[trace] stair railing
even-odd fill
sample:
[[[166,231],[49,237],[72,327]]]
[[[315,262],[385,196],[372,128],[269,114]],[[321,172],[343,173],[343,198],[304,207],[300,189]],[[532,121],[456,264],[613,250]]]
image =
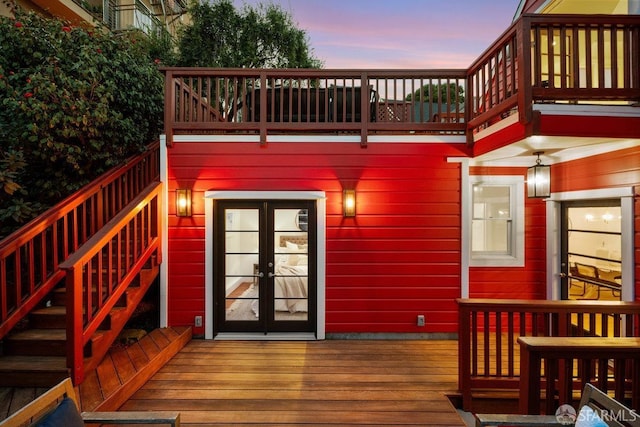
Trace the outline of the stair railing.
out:
[[[160,181],[151,184],[123,210],[119,213],[59,267],[66,271],[67,313],[67,365],[70,369],[74,384],[80,384],[84,378],[85,348],[113,308],[146,264],[155,255],[155,263],[161,262],[160,214],[162,187]]]
[[[159,179],[159,141],[149,146],[147,151],[130,159],[59,203],[4,239],[0,243],[0,340],[56,286],[64,279],[65,272],[58,267],[64,261],[134,199],[151,183]]]

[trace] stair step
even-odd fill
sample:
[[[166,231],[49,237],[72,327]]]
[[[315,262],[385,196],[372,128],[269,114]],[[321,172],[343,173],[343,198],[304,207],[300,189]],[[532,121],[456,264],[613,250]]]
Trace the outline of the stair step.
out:
[[[66,328],[66,307],[62,306],[51,306],[31,311],[29,318],[29,326],[36,329],[62,329]]]
[[[66,366],[66,357],[44,356],[2,356],[0,359],[0,387],[50,387],[56,384],[63,379],[69,376],[69,372]]]
[[[53,306],[65,306],[66,304],[66,288],[64,287],[60,287],[55,289],[54,290],[51,295],[52,295],[52,299],[51,301]]]
[[[66,329],[29,329],[7,336],[4,341],[4,353],[8,355],[39,356],[65,356],[66,352]]]

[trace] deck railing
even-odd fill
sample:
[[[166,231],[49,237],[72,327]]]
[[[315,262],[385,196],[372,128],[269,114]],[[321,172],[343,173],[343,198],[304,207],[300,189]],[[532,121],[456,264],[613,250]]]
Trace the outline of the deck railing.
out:
[[[301,132],[350,133],[360,134],[364,143],[367,135],[383,132],[421,133],[443,131],[460,134],[465,133],[464,98],[466,90],[466,75],[464,70],[365,70],[321,70],[299,69],[292,70],[167,68],[166,72],[165,125],[169,142],[173,134],[235,132],[258,133],[264,143],[267,133]]]
[[[129,204],[129,208],[120,212],[81,248],[59,266],[66,272],[67,348],[67,361],[75,384],[82,382],[84,374],[84,365],[85,347],[119,300],[124,294],[147,262],[152,261],[156,264],[161,263],[160,244],[160,200],[162,185],[159,181],[150,184],[134,199]]]
[[[64,261],[134,199],[151,183],[159,179],[159,143],[156,142],[144,153],[131,159],[58,204],[17,231],[0,241],[0,339],[17,324],[17,322],[39,303],[64,277],[65,273],[58,266]]]
[[[487,389],[517,390],[519,381],[519,355],[518,336],[531,336],[568,337],[570,336],[633,337],[640,335],[640,303],[630,302],[520,300],[480,299],[458,299],[459,317],[459,388],[463,398],[463,406],[468,409],[471,405],[473,391]]]
[[[368,135],[429,133],[466,135],[470,142],[476,131],[517,112],[521,123],[528,124],[533,120],[533,103],[553,103],[562,104],[612,102],[626,105],[640,102],[640,16],[539,15],[523,15],[466,70],[391,70],[227,69],[165,68],[165,130],[170,144],[174,134],[256,133],[265,143],[267,134],[288,133],[356,133],[365,145]]]
[[[468,69],[468,85],[470,105],[469,130],[477,129],[492,123],[517,110],[521,123],[529,123],[532,119],[534,103],[572,103],[616,102],[624,104],[640,102],[640,18],[636,15],[621,16],[585,15],[523,15]]]

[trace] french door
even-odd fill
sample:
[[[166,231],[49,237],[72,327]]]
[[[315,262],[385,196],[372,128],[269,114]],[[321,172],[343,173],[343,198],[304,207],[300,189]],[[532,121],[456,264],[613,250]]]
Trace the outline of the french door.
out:
[[[562,223],[561,258],[562,275],[561,299],[598,300],[620,300],[622,287],[622,259],[621,204],[620,199],[608,199],[604,200],[576,201],[562,203],[561,219]]]
[[[267,333],[274,332],[315,332],[316,322],[316,216],[315,201],[303,200],[217,200],[214,205],[214,333],[235,332]]]

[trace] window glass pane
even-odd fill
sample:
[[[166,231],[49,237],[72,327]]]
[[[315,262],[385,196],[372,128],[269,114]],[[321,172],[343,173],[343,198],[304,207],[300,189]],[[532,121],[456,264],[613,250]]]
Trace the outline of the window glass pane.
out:
[[[475,185],[473,193],[474,203],[473,215],[474,219],[496,219],[494,218],[506,219],[510,218],[510,186],[487,186],[481,185]]]
[[[568,228],[569,236],[568,243],[569,261],[572,266],[574,262],[594,266],[603,270],[621,271],[621,208],[615,207],[573,207],[568,210],[569,223]]]
[[[275,321],[308,321],[308,213],[306,209],[274,209],[274,248],[276,265],[274,267],[274,295]]]
[[[474,186],[473,197],[472,248],[472,252],[484,252],[492,254],[509,254],[511,246],[510,214],[511,210],[510,190],[510,186],[486,185],[479,184]]]
[[[474,220],[472,224],[472,246],[472,252],[485,252],[506,254],[510,253],[510,222],[506,220],[497,220],[493,221],[479,220]]]
[[[259,317],[258,307],[259,295],[259,287],[257,287],[259,258],[259,209],[225,209],[224,215],[225,225],[225,315],[226,321],[235,320],[241,321],[249,320],[256,321]],[[250,313],[248,318],[245,313]]]

